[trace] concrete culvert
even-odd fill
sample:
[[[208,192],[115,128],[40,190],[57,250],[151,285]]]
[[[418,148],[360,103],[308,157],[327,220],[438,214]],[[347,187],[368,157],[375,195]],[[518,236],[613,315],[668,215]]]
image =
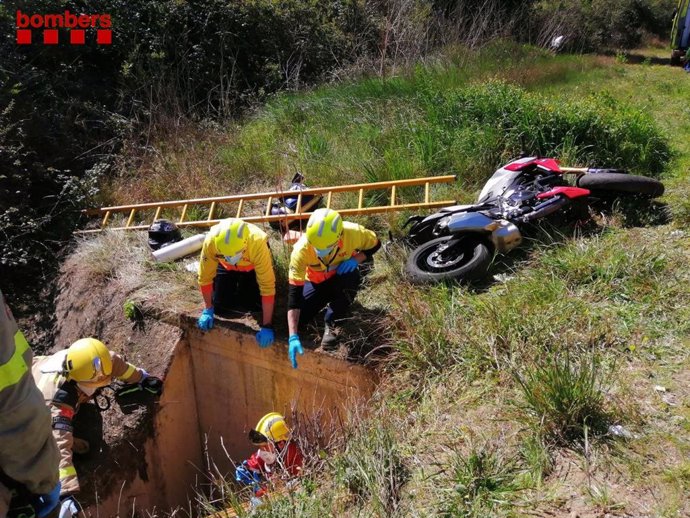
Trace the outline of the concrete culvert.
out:
[[[342,418],[349,405],[359,405],[373,393],[375,382],[372,369],[325,354],[310,352],[300,358],[299,369],[293,370],[286,358],[286,344],[277,343],[267,350],[257,347],[253,334],[225,327],[217,327],[206,333],[199,332],[191,319],[183,326],[182,338],[176,343],[165,378],[165,390],[153,412],[152,433],[139,445],[134,444],[131,454],[140,456],[136,477],[123,475],[121,480],[112,482],[98,494],[98,501],[88,508],[94,517],[131,515],[132,510],[166,512],[178,507],[189,509],[190,504],[204,488],[209,467],[232,480],[234,471],[233,461],[239,463],[255,449],[247,439],[247,433],[262,415],[273,410],[289,416],[295,412],[308,418],[317,415],[323,430],[330,430],[330,421]]]
[[[292,369],[287,356],[287,344],[279,340],[267,349],[258,348],[248,320],[230,321],[219,318],[213,330],[203,333],[196,326],[198,295],[191,285],[177,296],[189,296],[189,315],[182,309],[171,310],[164,297],[156,294],[132,300],[143,271],[133,257],[111,258],[112,250],[131,250],[134,245],[118,241],[120,235],[111,235],[107,254],[89,240],[63,264],[57,290],[54,350],[63,349],[81,337],[96,336],[112,350],[156,376],[164,378],[163,396],[127,405],[113,397],[111,409],[99,413],[93,404],[82,405],[75,421],[75,436],[90,441],[90,453],[74,458],[81,486],[79,498],[91,517],[164,515],[178,508],[195,515],[194,499],[209,488],[209,473],[225,475],[234,480],[234,462],[240,463],[254,450],[246,434],[263,415],[274,410],[287,416],[291,425],[297,422],[317,423],[326,434],[350,409],[368,399],[375,389],[376,377],[372,368],[312,350],[299,357],[299,369]],[[155,312],[167,304],[169,313],[162,316]]]

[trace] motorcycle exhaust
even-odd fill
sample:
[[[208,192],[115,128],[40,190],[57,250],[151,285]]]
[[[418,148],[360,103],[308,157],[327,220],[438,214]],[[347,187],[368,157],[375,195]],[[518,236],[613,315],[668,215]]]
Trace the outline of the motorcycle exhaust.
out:
[[[439,221],[434,229],[434,234],[439,236],[441,235],[471,233],[485,234],[493,244],[494,248],[497,253],[506,253],[518,246],[522,241],[522,236],[517,226],[507,220],[495,220],[479,212],[466,212],[468,213],[455,214]]]

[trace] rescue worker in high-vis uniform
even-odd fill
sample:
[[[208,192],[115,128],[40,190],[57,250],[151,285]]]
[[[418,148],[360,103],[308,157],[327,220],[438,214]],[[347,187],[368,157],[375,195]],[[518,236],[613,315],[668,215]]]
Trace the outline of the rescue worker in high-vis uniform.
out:
[[[19,330],[11,312],[0,291],[0,517],[11,516],[45,516],[58,504],[59,488],[58,470],[59,456],[56,443],[50,432],[51,421],[49,412],[31,375],[32,351],[24,336]]]
[[[275,339],[272,323],[275,298],[275,276],[272,257],[268,244],[268,235],[256,226],[236,218],[229,218],[212,227],[205,238],[200,257],[198,273],[198,281],[204,301],[205,308],[198,320],[198,327],[203,330],[211,329],[213,325],[215,307],[262,310],[262,324],[255,338],[260,347],[269,347]]]
[[[309,218],[305,232],[295,245],[291,254],[289,273],[288,314],[289,340],[289,357],[293,367],[297,369],[296,354],[304,354],[298,332],[299,327],[313,319],[320,310],[327,306],[324,319],[325,326],[321,344],[325,349],[331,348],[337,344],[338,336],[335,320],[342,318],[352,303],[361,285],[360,264],[366,260],[370,260],[381,244],[374,232],[352,222],[343,222],[339,213],[331,209],[317,209]]]
[[[259,449],[237,467],[235,477],[238,482],[252,487],[253,492],[252,505],[256,506],[261,504],[260,498],[268,491],[268,483],[280,472],[293,480],[301,474],[303,465],[303,455],[296,441],[292,440],[290,430],[283,415],[276,412],[272,412],[262,417],[254,429],[249,431],[249,440]]]
[[[88,442],[73,436],[72,420],[82,404],[90,400],[100,388],[110,385],[116,379],[128,384],[138,384],[139,388],[155,394],[162,393],[162,380],[150,375],[144,370],[128,363],[120,356],[108,350],[104,343],[94,338],[83,338],[75,342],[68,348],[49,356],[36,357],[33,362],[32,373],[38,387],[43,394],[44,405],[48,404],[52,418],[52,430],[60,452],[59,464],[61,513],[62,518],[68,518],[80,512],[81,508],[75,496],[80,490],[76,469],[73,464],[73,451],[85,453],[88,449]]]

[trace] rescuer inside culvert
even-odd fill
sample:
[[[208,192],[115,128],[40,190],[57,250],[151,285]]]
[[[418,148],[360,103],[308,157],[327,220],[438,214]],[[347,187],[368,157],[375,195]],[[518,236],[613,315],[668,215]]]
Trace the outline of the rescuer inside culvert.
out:
[[[331,209],[317,209],[309,218],[305,232],[295,245],[291,255],[289,271],[288,312],[289,344],[289,357],[293,368],[297,368],[296,355],[304,353],[298,332],[299,328],[312,320],[325,306],[324,327],[321,344],[326,351],[337,346],[339,332],[337,321],[343,317],[351,305],[361,285],[362,278],[359,266],[366,260],[370,260],[381,245],[375,233],[355,223],[343,222],[339,213]]]
[[[43,398],[31,375],[33,353],[26,339],[19,329],[0,291],[0,517],[44,517],[57,507],[60,490],[58,473],[59,455],[55,440],[50,432],[51,417]]]
[[[272,412],[262,417],[254,429],[249,431],[249,440],[259,449],[235,469],[237,482],[251,487],[253,491],[252,503],[255,507],[261,503],[260,498],[267,493],[267,483],[280,473],[293,480],[301,474],[303,463],[303,455],[298,445],[291,437],[291,432],[283,415],[276,412]]]
[[[205,238],[200,257],[198,273],[198,283],[203,297],[205,308],[198,320],[198,327],[203,330],[210,330],[213,326],[215,309],[224,310],[236,309],[237,310],[262,311],[262,323],[256,337],[259,347],[268,347],[274,342],[274,332],[272,324],[275,298],[275,277],[272,258],[268,243],[268,235],[255,225],[236,218],[229,218],[212,227]]]
[[[61,504],[60,518],[70,518],[80,513],[81,509],[76,497],[80,490],[77,473],[73,464],[73,453],[86,453],[89,448],[89,443],[74,436],[72,421],[80,406],[96,396],[98,390],[109,385],[116,379],[128,384],[122,390],[131,391],[134,387],[160,396],[164,384],[159,378],[149,375],[146,371],[127,362],[120,356],[108,350],[104,343],[94,338],[83,338],[75,342],[68,348],[50,356],[36,357],[33,362],[32,373],[37,385],[43,394],[44,404],[48,404],[52,418],[52,432],[59,449],[60,500]]]

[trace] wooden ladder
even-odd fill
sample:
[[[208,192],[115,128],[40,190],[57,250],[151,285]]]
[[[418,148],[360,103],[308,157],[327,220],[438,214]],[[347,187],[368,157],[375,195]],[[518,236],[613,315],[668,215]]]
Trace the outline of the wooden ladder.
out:
[[[75,233],[91,233],[100,232],[107,228],[113,230],[147,230],[153,221],[162,217],[162,211],[174,208],[180,212],[176,224],[182,227],[210,227],[222,220],[215,217],[221,206],[236,204],[236,209],[226,210],[226,217],[236,217],[253,223],[307,219],[311,214],[308,202],[303,211],[303,199],[308,196],[318,195],[325,198],[325,207],[337,210],[343,215],[361,215],[406,210],[436,208],[455,204],[454,200],[431,201],[431,188],[433,184],[449,183],[457,180],[455,175],[439,176],[327,187],[311,188],[300,190],[260,193],[146,203],[88,209],[82,211],[88,216],[101,218],[100,229],[80,230]],[[294,214],[271,215],[272,203],[280,198],[297,196],[297,206]],[[424,186],[423,201],[398,203],[401,188]],[[357,207],[334,207],[334,197],[335,193],[355,193],[357,197]],[[365,206],[365,195],[372,191],[388,191],[389,204]],[[195,206],[202,206],[206,215],[203,219],[187,219],[189,208]],[[113,215],[123,214],[127,218],[124,226],[107,226],[113,221]],[[254,202],[254,215],[246,215],[248,202]],[[258,211],[256,203],[262,208]]]

